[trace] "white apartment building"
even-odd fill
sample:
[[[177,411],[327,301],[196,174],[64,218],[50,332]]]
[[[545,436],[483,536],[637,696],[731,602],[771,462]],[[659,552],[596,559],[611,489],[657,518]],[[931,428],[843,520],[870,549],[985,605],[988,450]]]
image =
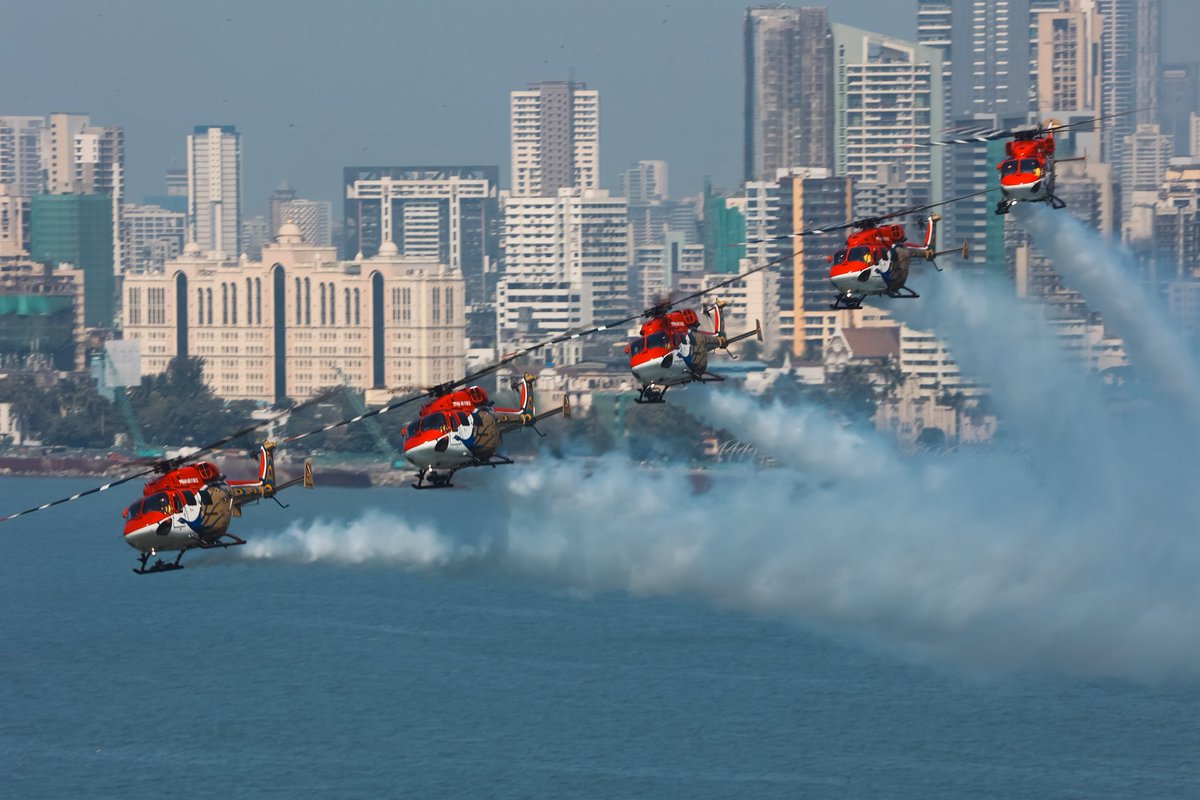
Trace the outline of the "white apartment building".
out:
[[[630,204],[647,204],[664,201],[669,198],[669,173],[667,161],[659,160],[641,160],[622,173],[621,180],[622,194]]]
[[[330,201],[319,201],[299,198],[284,202],[281,206],[280,211],[284,222],[290,220],[300,228],[306,242],[322,246],[332,245],[332,205]],[[431,255],[436,257],[436,252]]]
[[[664,244],[639,246],[635,248],[632,276],[633,303],[647,309],[675,292],[685,293],[696,290],[689,287],[685,289],[686,281],[699,282],[704,272],[704,246],[700,244],[687,244],[682,233],[672,232],[665,235]]]
[[[25,239],[24,229],[29,210],[29,202],[28,197],[10,194],[9,184],[0,184],[0,257],[16,257],[27,253],[29,243]]]
[[[895,165],[909,186],[926,186],[925,196],[935,203],[942,198],[942,158],[927,147],[928,142],[944,128],[943,79],[940,53],[934,48],[840,24],[833,24],[834,57],[835,159],[837,175],[868,181],[876,180],[880,166]]]
[[[215,257],[236,255],[240,242],[241,213],[240,209],[241,173],[241,148],[240,135],[234,126],[203,126],[196,126],[187,139],[188,181],[188,223],[191,230],[191,240],[197,243],[203,253],[220,254]]]
[[[512,91],[510,97],[512,195],[520,197],[555,197],[562,188],[595,189],[599,186],[600,152],[599,91],[586,89],[586,84],[572,81],[532,83],[527,90]]]
[[[627,284],[631,257],[627,204],[623,198],[611,198],[607,190],[582,190],[560,189],[555,197],[505,197],[503,246],[506,254],[506,272],[500,283],[497,313],[501,340],[522,328],[521,318],[539,320],[539,331],[556,333],[626,313],[629,303]],[[545,295],[539,299],[537,286],[545,287]]]
[[[0,185],[7,185],[11,195],[27,197],[40,193],[45,189],[45,179],[42,160],[44,143],[48,134],[47,119],[41,116],[0,116]]]
[[[462,275],[435,261],[402,256],[386,244],[379,255],[359,262],[338,262],[334,248],[306,244],[297,225],[286,222],[273,242],[263,247],[263,261],[216,259],[201,253],[198,245],[190,242],[184,255],[168,264],[163,272],[127,276],[124,289],[125,337],[141,343],[143,374],[161,373],[175,356],[183,354],[205,358],[205,379],[216,394],[227,399],[277,400],[286,397],[303,400],[323,388],[345,382],[357,389],[405,390],[426,387],[463,376],[465,359],[465,323]]]
[[[121,216],[121,249],[123,260],[121,271],[126,274],[149,271],[161,271],[166,263],[177,258],[182,254],[186,233],[186,214],[167,210],[154,205],[124,204]]]

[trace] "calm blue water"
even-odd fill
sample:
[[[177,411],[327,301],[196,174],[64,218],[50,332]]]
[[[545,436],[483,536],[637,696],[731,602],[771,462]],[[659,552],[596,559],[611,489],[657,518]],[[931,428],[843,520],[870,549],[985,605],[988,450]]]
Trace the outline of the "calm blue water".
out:
[[[616,593],[590,597],[480,569],[416,572],[383,567],[236,560],[205,553],[188,554],[182,573],[133,576],[134,552],[119,540],[119,510],[130,497],[116,494],[70,505],[0,527],[0,796],[17,798],[444,797],[1117,798],[1200,797],[1200,688],[1194,685],[1150,686],[1040,674],[981,677],[911,661],[838,632],[818,633],[781,621],[718,610],[698,600],[638,598]],[[493,509],[498,489],[479,476],[470,491],[335,490],[293,494],[288,512],[267,504],[249,510],[242,532],[264,537],[308,516],[356,517],[370,507],[468,530],[472,519]],[[59,496],[91,482],[4,478],[0,483],[0,510]]]

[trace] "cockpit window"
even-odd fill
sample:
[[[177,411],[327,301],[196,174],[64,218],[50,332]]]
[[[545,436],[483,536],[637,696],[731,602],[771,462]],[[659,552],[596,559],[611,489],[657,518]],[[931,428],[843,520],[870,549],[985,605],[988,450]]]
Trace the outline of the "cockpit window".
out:
[[[665,332],[660,331],[646,337],[646,348],[659,348],[668,346],[668,338]]]
[[[630,343],[630,355],[636,355],[642,352],[644,348],[644,340],[641,338],[635,338]]]
[[[1020,173],[1034,173],[1041,168],[1037,159],[1026,158],[1024,159],[1010,159],[1002,162],[1000,172],[1002,176],[1008,176]]]
[[[420,430],[423,432],[433,430],[439,430],[447,425],[444,413],[434,413],[421,418],[420,423]]]
[[[131,519],[148,512],[155,511],[166,513],[170,513],[170,501],[167,494],[163,493],[157,493],[132,504],[127,508],[124,514],[124,518]]]
[[[861,262],[866,260],[870,253],[870,248],[866,246],[856,246],[848,250],[838,251],[842,258],[837,260],[844,262]]]

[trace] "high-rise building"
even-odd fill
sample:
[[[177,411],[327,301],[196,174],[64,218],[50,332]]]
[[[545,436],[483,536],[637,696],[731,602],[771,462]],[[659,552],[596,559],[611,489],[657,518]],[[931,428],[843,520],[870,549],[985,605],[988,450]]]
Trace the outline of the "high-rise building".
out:
[[[1164,177],[1173,152],[1173,144],[1171,136],[1162,134],[1157,124],[1139,124],[1134,132],[1125,138],[1124,145],[1125,157],[1121,183],[1126,196],[1134,192],[1144,192],[1157,193],[1162,186]]]
[[[1134,133],[1138,123],[1155,122],[1159,71],[1159,47],[1161,39],[1161,20],[1159,14],[1159,0],[1094,0],[1096,10],[1103,19],[1099,65],[1101,89],[1099,114],[1113,117],[1102,122],[1100,159],[1113,165],[1120,175],[1124,173],[1125,139]],[[1131,202],[1122,204],[1131,208]]]
[[[141,342],[143,373],[158,374],[178,355],[195,355],[205,359],[205,380],[217,395],[230,399],[272,401],[307,398],[323,388],[345,382],[353,388],[405,390],[432,385],[461,377],[464,367],[464,324],[461,275],[434,261],[385,253],[356,263],[338,262],[334,248],[306,244],[298,226],[286,223],[263,249],[263,261],[211,259],[200,253],[195,242],[164,271],[127,277],[124,288],[125,337]]]
[[[827,9],[779,6],[747,8],[744,24],[745,91],[744,96],[744,180],[772,180],[778,170],[796,167],[832,168],[834,159],[833,75],[834,55]]]
[[[1200,62],[1175,64],[1164,64],[1161,71],[1158,99],[1158,120],[1163,133],[1173,138],[1173,155],[1178,156],[1195,155],[1191,149],[1190,119],[1193,114],[1200,113]]]
[[[667,233],[662,244],[638,246],[634,250],[634,262],[632,274],[633,303],[646,309],[677,292],[688,292],[682,287],[686,285],[694,292],[704,274],[704,246],[700,244],[688,244],[683,235],[678,233]]]
[[[239,252],[246,255],[250,260],[261,260],[263,247],[271,240],[271,235],[268,222],[265,216],[258,215],[243,218],[242,223]]]
[[[836,122],[835,153],[836,173],[858,180],[876,180],[880,166],[898,166],[911,192],[925,202],[940,202],[943,182],[941,150],[933,154],[927,144],[944,127],[941,100],[943,94],[941,54],[934,48],[840,24],[832,24],[835,59],[835,85],[834,106]]]
[[[276,232],[286,220],[286,216],[283,210],[283,206],[298,197],[296,190],[285,180],[271,193],[268,205],[269,212],[267,220],[269,233],[268,238]]]
[[[740,261],[746,254],[743,242],[747,239],[746,222],[743,212],[744,199],[715,193],[710,182],[706,179],[702,199],[702,241],[704,245],[705,270],[712,273],[738,274]]]
[[[199,244],[203,252],[234,254],[240,245],[241,211],[241,137],[233,125],[217,126],[199,125],[187,136],[188,172],[188,221],[191,240]]]
[[[0,184],[0,258],[13,258],[28,255],[29,237],[29,198],[11,193],[9,184]]]
[[[621,180],[622,194],[631,205],[639,204],[646,205],[669,199],[668,170],[667,162],[660,160],[644,160],[638,162],[622,173]]]
[[[778,285],[779,299],[780,340],[796,357],[808,357],[818,354],[839,319],[844,320],[857,312],[834,311],[829,308],[835,291],[829,280],[829,257],[845,244],[845,230],[831,233],[785,239],[769,253],[760,254],[776,258],[783,254],[793,256],[780,264]],[[848,220],[852,218],[853,180],[846,176],[833,176],[826,170],[797,170],[779,175],[774,188],[776,210],[767,228],[777,236],[824,224]]]
[[[343,170],[344,198],[344,258],[354,258],[360,253],[367,258],[379,252],[383,242],[392,242],[401,255],[434,259],[461,273],[466,284],[466,303],[471,306],[494,303],[500,248],[499,168],[495,166],[397,166],[393,167],[347,167]]]
[[[1056,112],[1096,111],[1100,107],[1099,56],[1103,21],[1089,0],[1064,0],[1060,9],[1042,11],[1033,15],[1037,25],[1037,42],[1034,54],[1034,70],[1037,100],[1036,108],[1040,116],[1045,117]]]
[[[122,210],[121,229],[123,266],[121,271],[126,274],[162,270],[166,262],[181,256],[186,236],[186,214],[151,205],[126,204]]]
[[[186,219],[188,208],[188,174],[186,169],[170,168],[164,173],[164,194],[145,195],[143,199],[145,205],[153,205],[167,210],[184,214]]]
[[[300,227],[304,235],[304,241],[320,246],[330,246],[332,242],[331,222],[332,218],[332,204],[328,201],[320,201],[297,198],[283,204],[280,210],[284,221],[290,220]]]
[[[30,254],[33,260],[54,266],[70,264],[84,273],[84,324],[88,327],[109,327],[114,324],[116,284],[113,265],[114,249],[112,238],[113,198],[100,194],[42,194],[30,198],[31,236]]]
[[[610,319],[624,313],[629,306],[628,281],[631,256],[626,200],[611,197],[606,190],[581,190],[561,189],[556,197],[508,197],[504,203],[505,272],[498,289],[497,316],[501,341],[509,342]],[[578,354],[570,354],[567,359],[578,359]]]
[[[556,81],[530,84],[527,90],[512,91],[510,96],[512,195],[522,197],[556,197],[560,188],[587,189],[599,188],[600,128],[599,91],[587,89],[586,84],[573,81]]]
[[[979,114],[1024,115],[1030,108],[1029,66],[1030,62],[1030,0],[917,0],[918,43],[940,52],[943,79],[948,93],[947,120]]]
[[[43,149],[48,130],[46,118],[39,116],[2,116],[0,120],[0,183],[9,186],[10,195],[27,197],[44,192],[46,178],[43,167]]]

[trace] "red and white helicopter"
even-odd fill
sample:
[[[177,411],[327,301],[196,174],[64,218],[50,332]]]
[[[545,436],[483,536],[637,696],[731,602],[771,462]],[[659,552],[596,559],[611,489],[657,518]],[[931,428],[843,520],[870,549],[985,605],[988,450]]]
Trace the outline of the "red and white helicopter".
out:
[[[936,226],[941,217],[932,213],[924,220],[924,242],[908,243],[904,226],[896,224],[883,224],[888,220],[915,214],[984,194],[993,190],[985,190],[943,201],[862,219],[749,241],[744,244],[756,244],[824,234],[851,229],[844,246],[828,257],[831,266],[829,276],[837,292],[831,309],[858,309],[867,297],[918,298],[918,294],[907,285],[911,263],[914,257],[922,258],[939,269],[933,259],[946,254],[958,254],[964,259],[969,256],[969,243],[965,240],[960,247],[942,251],[936,251]],[[749,274],[795,257],[795,254],[785,254],[743,274]]]
[[[1085,160],[1087,155],[1070,158],[1057,158],[1056,152],[1055,132],[1093,124],[1100,121],[1139,112],[1137,110],[1086,119],[1066,124],[1051,119],[1041,123],[1004,129],[972,131],[955,138],[930,142],[934,146],[983,143],[1008,138],[1005,147],[1005,158],[995,167],[999,173],[1002,198],[997,204],[995,214],[1005,215],[1017,202],[1044,202],[1056,209],[1064,208],[1067,204],[1056,195],[1056,163]]]
[[[539,415],[534,408],[532,385],[536,379],[530,374],[512,380],[511,387],[519,394],[518,408],[499,408],[481,386],[472,385],[440,395],[421,407],[416,418],[404,428],[404,457],[418,469],[416,489],[449,487],[454,473],[464,468],[512,464],[511,459],[497,453],[504,433],[526,427],[536,429],[536,423],[559,413],[568,419],[571,415],[569,402],[565,395],[561,406]]]
[[[125,508],[123,539],[140,553],[137,575],[182,569],[181,558],[187,550],[224,548],[245,544],[244,540],[229,531],[232,519],[242,516],[242,507],[251,502],[275,497],[280,491],[297,484],[313,488],[312,462],[305,462],[303,475],[280,484],[276,482],[274,459],[275,442],[267,441],[260,445],[258,476],[247,480],[232,480],[226,477],[215,464],[200,457],[277,420],[285,413],[244,428],[185,457],[155,461],[145,469],[82,492],[0,518],[3,522],[106,491],[136,479],[158,473],[145,483],[141,498]],[[174,562],[148,561],[164,552],[177,552]],[[323,399],[322,394],[297,407]]]
[[[282,490],[299,483],[308,489],[314,486],[311,461],[306,461],[303,475],[281,484],[276,483],[274,463],[275,442],[265,441],[260,446],[258,478],[249,480],[232,480],[223,475],[215,464],[206,460],[180,467],[146,483],[142,499],[131,504],[124,512],[124,540],[140,552],[140,567],[133,571],[141,574],[182,568],[180,561],[185,551],[195,548],[208,549],[245,545],[245,540],[229,532],[232,519],[242,516],[242,506],[252,501],[274,498]],[[174,562],[157,561],[148,567],[147,560],[165,551],[178,551]]]
[[[717,349],[727,349],[732,344],[753,336],[763,341],[761,323],[756,319],[754,330],[729,338],[725,330],[723,309],[727,304],[719,299],[702,307],[712,321],[713,331],[701,330],[697,314],[690,308],[672,310],[672,305],[662,305],[648,311],[649,319],[641,325],[638,335],[624,350],[630,357],[630,369],[641,384],[637,403],[663,403],[666,390],[672,386],[695,382],[722,381],[722,377],[708,370],[708,354]]]

